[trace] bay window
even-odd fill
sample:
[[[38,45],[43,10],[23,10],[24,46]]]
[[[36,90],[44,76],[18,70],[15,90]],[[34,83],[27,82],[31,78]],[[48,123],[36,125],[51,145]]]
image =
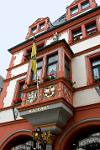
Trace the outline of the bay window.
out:
[[[66,77],[69,81],[70,77],[70,64],[69,60],[65,57],[65,79]]]
[[[47,78],[48,76],[51,80],[52,79],[57,77],[57,69],[58,59],[58,55],[56,54],[54,55],[53,55],[49,57],[48,56],[47,69]]]
[[[42,72],[43,60],[41,59],[42,60],[38,60],[37,63],[37,75],[40,80],[41,78]],[[36,80],[36,74],[35,76],[33,71],[32,73],[32,80]]]

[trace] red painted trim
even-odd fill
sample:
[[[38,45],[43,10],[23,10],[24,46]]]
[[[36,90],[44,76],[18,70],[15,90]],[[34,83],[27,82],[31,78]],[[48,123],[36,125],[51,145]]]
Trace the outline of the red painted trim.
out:
[[[27,72],[25,72],[23,73],[13,77],[8,78],[4,80],[4,83],[10,81],[10,80],[14,80],[15,79],[23,76],[26,75]]]
[[[92,81],[92,83],[85,86],[84,86],[77,88],[74,89],[74,92],[80,91],[94,87],[100,85],[100,82],[94,83]]]
[[[92,84],[90,83],[93,83],[92,71],[91,60],[96,59],[98,57],[100,57],[100,52],[96,52],[98,53],[91,54],[85,57],[86,61],[86,65],[87,69],[86,67],[87,71],[87,84],[90,85]]]
[[[23,81],[25,84],[25,78],[20,80],[19,80],[16,82],[14,95],[13,97],[12,104],[13,106],[14,99],[19,98],[17,97],[19,92],[20,85]],[[23,98],[22,99],[23,101]]]
[[[4,133],[4,130],[6,130],[6,133],[2,135],[2,137],[0,141],[0,149],[2,150],[6,150],[10,148],[11,144],[15,143],[15,140],[17,143],[18,138],[25,136],[26,137],[32,137],[32,131],[34,130],[32,126],[32,125],[27,122],[23,121],[24,122],[19,122],[15,121],[17,122],[13,124],[9,124],[9,126],[6,126],[2,129],[5,129],[0,133]]]
[[[49,18],[47,17],[45,18],[40,18],[35,21],[30,27],[29,25],[29,29],[27,35],[25,39],[28,39],[38,33],[43,31],[47,31],[49,27]],[[42,29],[39,28],[40,23],[41,24],[44,23],[44,28]],[[32,32],[32,28],[34,28],[35,26],[36,30],[33,34]]]
[[[87,8],[83,9],[82,10],[82,6],[81,6],[83,2],[87,1],[85,0],[81,0],[79,1],[74,2],[76,1],[74,1],[71,5],[67,7],[66,18],[68,20],[69,20],[75,16],[76,16],[81,13],[85,11],[86,10],[90,9],[91,8],[92,9],[96,7],[97,6],[95,0],[89,0],[89,4],[90,4]],[[72,9],[77,6],[78,8],[78,12],[73,14],[71,14],[71,9]]]
[[[98,46],[95,46],[91,48],[85,50],[77,53],[73,55],[75,56],[74,57],[80,56],[81,55],[86,54],[93,51],[98,50],[96,49],[100,48],[100,45],[96,45]]]
[[[35,102],[32,104],[27,104],[23,106],[18,108],[19,112],[23,111],[26,110],[24,111],[36,108],[43,106],[51,105],[52,104],[60,102],[64,103],[65,105],[73,111],[73,106],[62,97],[56,99],[52,99],[52,101],[50,100],[45,101],[47,100],[45,100],[39,101],[35,103]]]
[[[11,67],[10,67],[6,70],[9,71],[18,67],[26,64],[30,61],[27,60],[23,62],[22,62],[19,64],[15,66]]]
[[[14,66],[14,61],[16,58],[16,56],[12,55],[9,67],[10,68]]]
[[[40,36],[41,37],[36,38],[36,43],[42,40],[44,40],[48,39],[48,38],[53,36],[55,32],[60,33],[64,31],[65,30],[69,29],[71,27],[81,23],[81,22],[89,20],[91,18],[95,17],[99,15],[99,10],[96,11],[91,13],[92,14],[87,14],[87,15],[80,18],[72,22],[70,22],[67,24],[63,26],[59,27],[56,29],[50,32]],[[21,50],[29,46],[32,46],[33,41],[29,41],[29,42],[24,44],[20,46],[15,47],[17,48],[12,48],[11,51],[12,54]]]

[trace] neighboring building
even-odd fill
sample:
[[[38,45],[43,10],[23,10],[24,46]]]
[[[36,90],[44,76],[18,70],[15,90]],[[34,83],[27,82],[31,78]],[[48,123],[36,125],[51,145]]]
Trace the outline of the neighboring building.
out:
[[[97,6],[95,0],[75,0],[67,9],[65,13],[53,23],[51,23],[48,17],[37,19],[33,24],[29,26],[28,32],[25,41],[13,47],[8,50],[12,55],[9,68],[7,70],[7,76],[4,82],[4,86],[0,100],[0,105],[1,109],[0,114],[0,150],[30,150],[36,147],[41,150],[43,149],[39,142],[40,139],[36,138],[37,143],[33,142],[32,134],[35,129],[39,130],[39,126],[45,135],[44,131],[50,131],[46,150],[95,150],[100,149],[100,6]],[[39,90],[37,90],[36,79],[31,70],[31,54],[33,41],[37,46],[37,68],[39,79]]]
[[[3,89],[3,83],[4,79],[1,75],[0,78],[0,96]]]

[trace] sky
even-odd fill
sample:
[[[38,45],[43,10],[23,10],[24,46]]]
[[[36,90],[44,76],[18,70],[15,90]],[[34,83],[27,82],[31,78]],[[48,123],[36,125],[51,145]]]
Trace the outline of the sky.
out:
[[[70,5],[73,1],[74,0],[0,0],[0,75],[2,75],[5,79],[6,75],[6,70],[9,66],[11,55],[7,50],[12,47],[24,41],[25,39],[25,37],[28,31],[28,28],[36,19],[49,16],[51,22],[53,22],[58,18],[65,13],[66,9],[66,7]],[[96,1],[100,6],[100,0],[96,0]]]

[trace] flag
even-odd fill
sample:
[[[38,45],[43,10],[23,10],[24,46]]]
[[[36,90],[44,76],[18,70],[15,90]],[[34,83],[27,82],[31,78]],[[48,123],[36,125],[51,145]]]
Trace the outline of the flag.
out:
[[[37,65],[36,58],[37,50],[35,42],[34,44],[33,42],[31,55],[32,63],[32,68],[31,68],[35,76],[36,74],[37,76]]]

